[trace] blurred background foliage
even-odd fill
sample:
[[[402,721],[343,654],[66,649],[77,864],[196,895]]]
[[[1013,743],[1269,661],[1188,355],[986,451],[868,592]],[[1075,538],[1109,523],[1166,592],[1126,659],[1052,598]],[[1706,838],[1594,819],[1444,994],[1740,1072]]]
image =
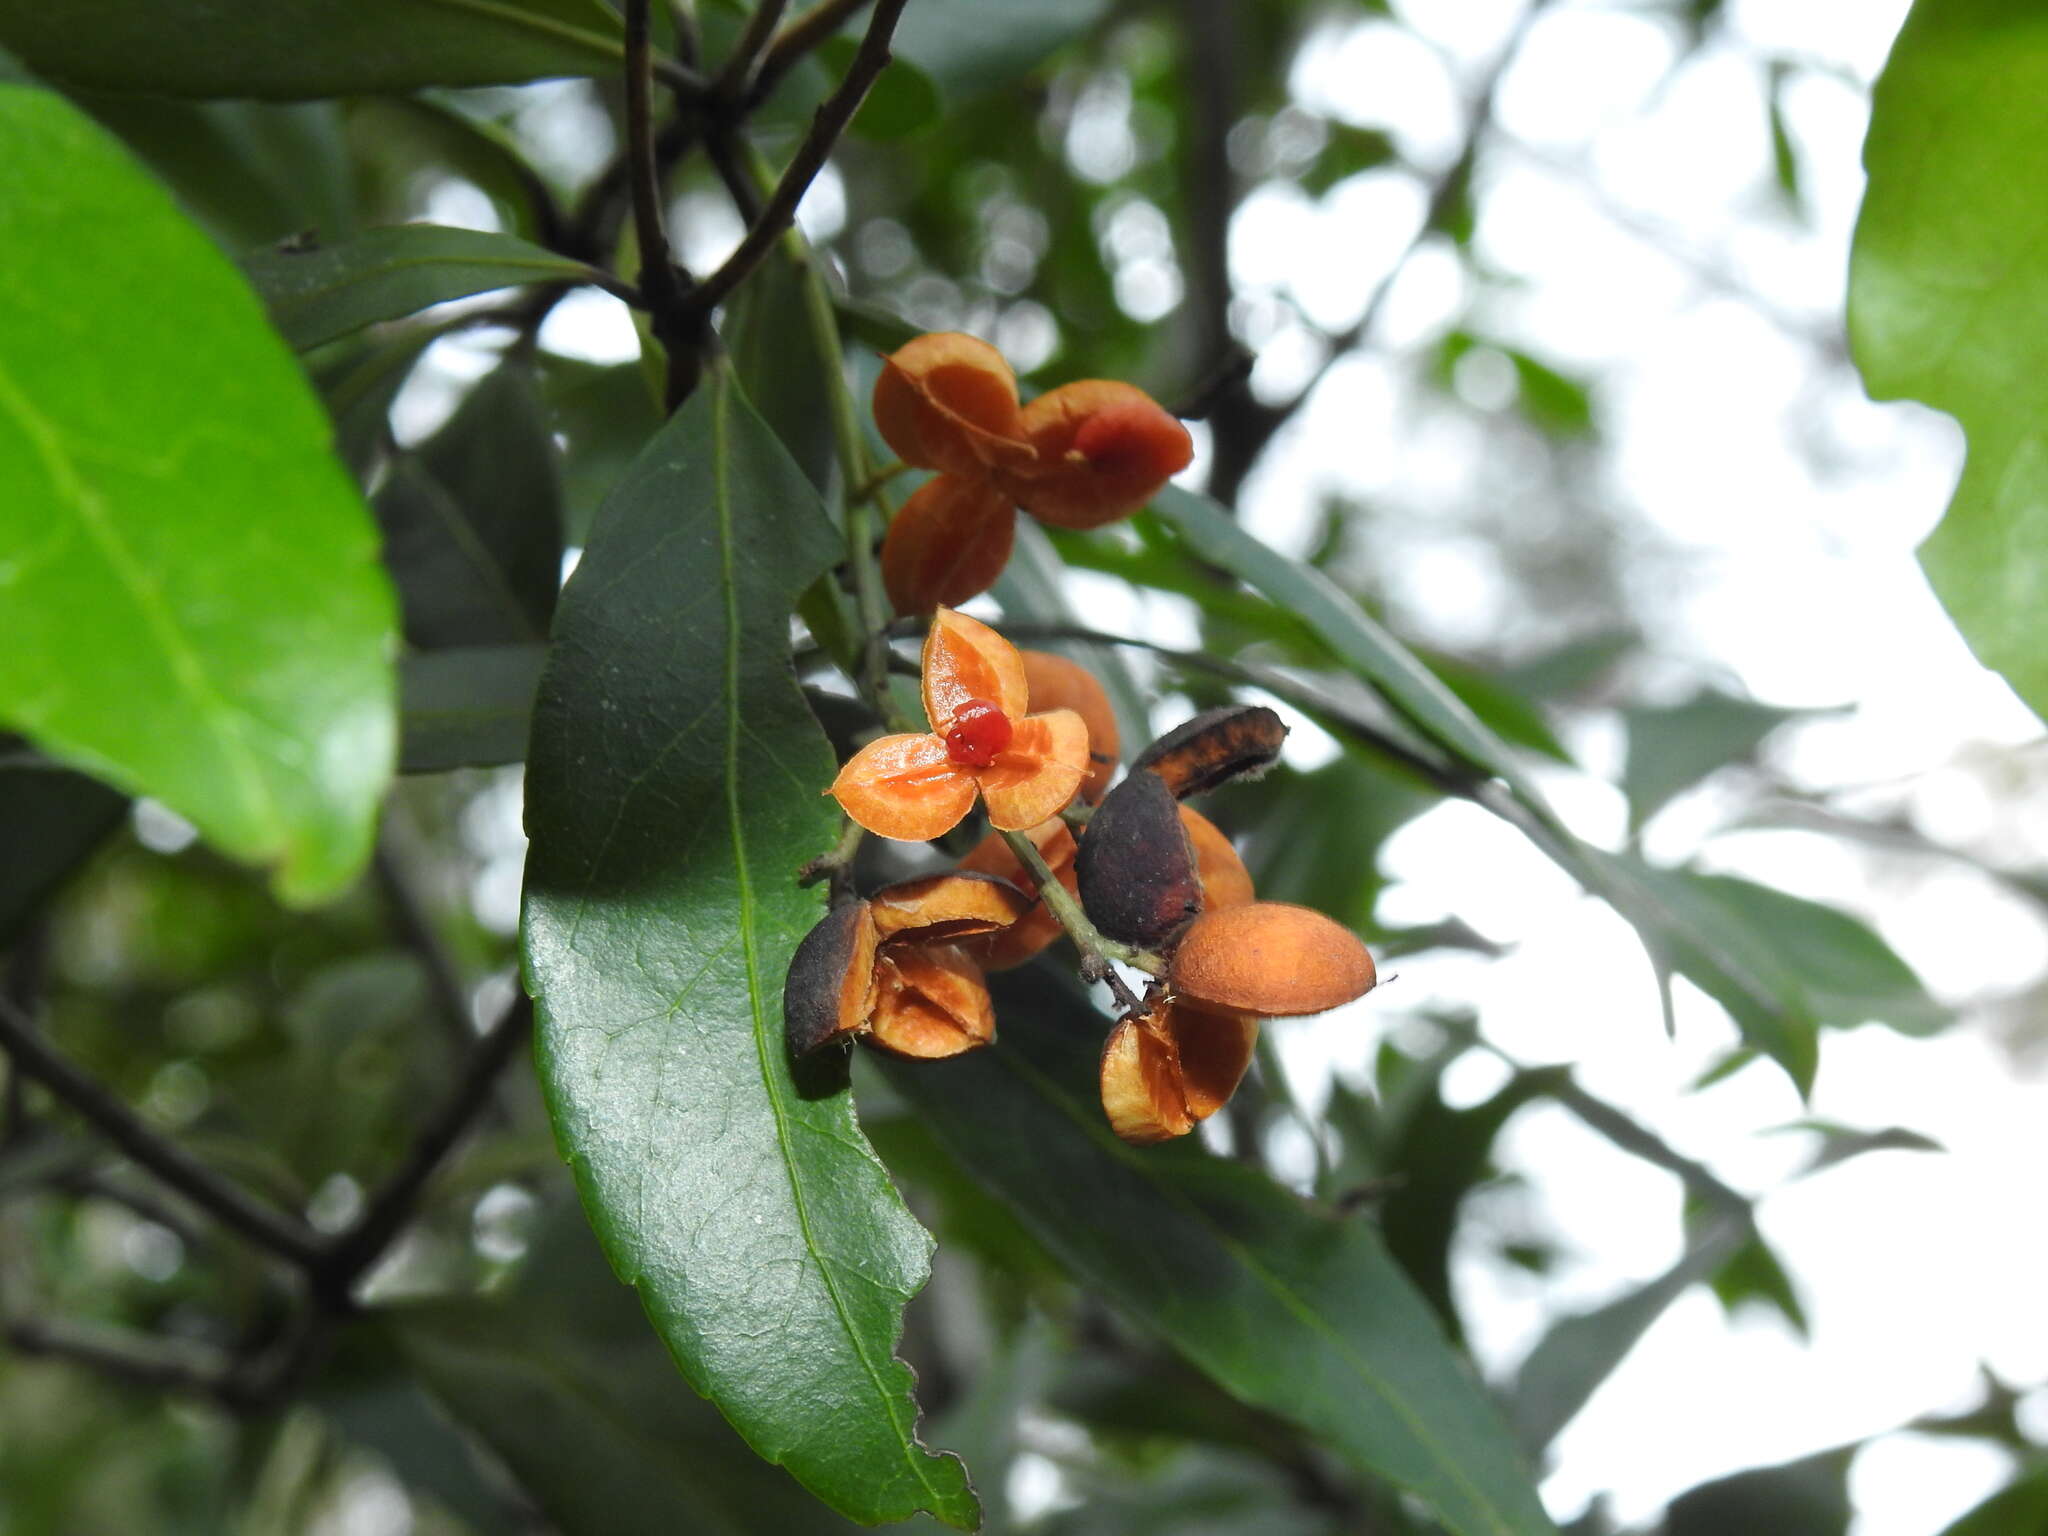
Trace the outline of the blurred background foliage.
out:
[[[1767,590],[1733,583],[1700,599],[1702,562],[1770,559],[1771,538],[1729,546],[1645,506],[1636,423],[1659,379],[1623,336],[1561,333],[1544,304],[1573,274],[1516,264],[1508,229],[1554,221],[1557,241],[1640,247],[1663,309],[1768,332],[1769,420],[1717,421],[1697,394],[1693,430],[1739,456],[1745,430],[1853,500],[1906,451],[1863,414],[1828,283],[1776,280],[1841,258],[1855,124],[1887,25],[1797,39],[1715,0],[1490,5],[1455,20],[1438,4],[914,0],[899,57],[802,214],[841,279],[861,357],[915,329],[966,329],[996,341],[1031,387],[1101,374],[1204,409],[1197,475],[1256,532],[1314,564],[1396,631],[1671,910],[1746,958],[1828,1086],[1836,1032],[1966,1033],[2037,1069],[2047,871],[2033,742],[1940,720],[1918,756],[1862,737],[1839,672],[1758,669],[1697,615]],[[1431,783],[1342,725],[1374,705],[1289,612],[1242,599],[1165,517],[1034,543],[998,599],[1045,622],[1057,587],[1090,624],[1224,663],[1222,676],[1139,650],[1120,656],[1160,727],[1251,684],[1321,701],[1284,768],[1213,803],[1269,898],[1311,903],[1364,932],[1399,985],[1275,1042],[1210,1139],[1351,1220],[1372,1222],[1453,1334],[1467,1339],[1537,1462],[1661,1318],[1697,1298],[1800,1339],[1829,1326],[1759,1210],[1781,1189],[1866,1157],[1886,1170],[1943,1152],[1924,1124],[1840,1123],[1802,1105],[1719,1009],[1748,1009],[1675,952],[1658,980],[1611,922],[1593,950],[1626,979],[1506,971],[1562,987],[1540,1007],[1569,1014],[1587,995],[1661,1052],[1661,1010],[1679,1026],[1690,1080],[1593,1092],[1601,1032],[1494,1025],[1495,974],[1540,934],[1528,910],[1574,904]],[[546,635],[554,563],[660,419],[623,310],[586,289],[518,341],[516,302],[479,300],[327,344],[309,360],[396,551],[411,647],[404,779],[371,878],[328,909],[290,914],[169,814],[37,766],[0,766],[14,869],[0,873],[9,985],[67,1050],[159,1129],[328,1232],[348,1224],[436,1095],[468,1034],[512,997],[527,658],[504,652],[498,746],[436,736],[434,653],[452,643],[526,646]],[[289,1349],[273,1267],[17,1086],[0,1154],[0,1292],[15,1323],[0,1369],[0,1532],[806,1532],[838,1525],[689,1392],[592,1246],[523,1066],[369,1286],[378,1305],[296,1362],[283,1407],[189,1390],[217,1364]],[[1427,1532],[1430,1521],[1281,1422],[1233,1402],[1062,1271],[882,1078],[861,1079],[864,1124],[941,1251],[906,1333],[931,1442],[967,1456],[994,1532]],[[78,93],[231,252],[424,218],[551,242],[619,146],[620,93],[600,81],[285,105]],[[1785,1446],[1782,1463],[1646,1490],[1619,1435],[1572,1443],[1553,1506],[1574,1532],[1898,1532],[1851,1476],[1866,1437],[1971,1443],[1979,1459],[1926,1463],[1924,1507],[1952,1514],[2016,1477],[1968,1530],[2038,1529],[2043,1472],[2040,1384],[1984,1373],[1843,1444]],[[769,270],[728,308],[724,327],[751,392],[803,465],[824,476],[830,439]],[[1634,92],[1569,144],[1531,140],[1499,111],[1520,74],[1610,26]],[[1642,206],[1607,152],[1641,118],[1648,136],[1718,135],[1717,172]],[[694,158],[670,186],[682,256],[701,268],[743,229],[720,183]],[[441,501],[492,510],[511,583],[483,602],[433,536]],[[1930,969],[1914,924],[1946,900],[2016,941],[2002,970]],[[785,148],[845,52],[790,75],[758,123],[769,154]],[[1647,1434],[1715,1443],[1669,1369]],[[1756,624],[1772,646],[1831,624],[1826,590]],[[699,21],[713,57],[744,11],[706,0]],[[1610,1241],[1601,1206],[1658,1225],[1655,1242]],[[1673,129],[1658,114],[1733,76]]]

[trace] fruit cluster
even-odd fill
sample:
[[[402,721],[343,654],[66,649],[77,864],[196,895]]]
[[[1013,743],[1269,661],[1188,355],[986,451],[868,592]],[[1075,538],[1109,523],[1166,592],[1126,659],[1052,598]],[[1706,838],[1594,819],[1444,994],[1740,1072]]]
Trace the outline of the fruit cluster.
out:
[[[1101,380],[1073,381],[1021,405],[1014,373],[996,349],[966,334],[936,333],[918,337],[885,359],[872,402],[878,431],[906,466],[937,471],[897,512],[883,546],[881,562],[885,590],[899,612],[912,615],[962,601],[991,587],[1009,560],[1018,508],[1052,526],[1087,530],[1135,513],[1192,459],[1192,442],[1185,428],[1142,391],[1125,383]]]
[[[1362,995],[1376,980],[1370,955],[1350,932],[1309,908],[1255,900],[1251,877],[1223,832],[1182,800],[1265,769],[1276,759],[1287,729],[1274,710],[1250,705],[1207,712],[1155,741],[1105,795],[1119,745],[1112,711],[1098,681],[1063,657],[1019,652],[989,626],[940,606],[925,639],[920,680],[929,732],[883,736],[855,752],[828,790],[858,827],[891,839],[928,840],[952,830],[980,801],[993,831],[951,871],[898,883],[835,907],[799,945],[785,984],[785,1027],[795,1054],[854,1039],[903,1057],[939,1059],[990,1043],[996,1025],[985,973],[1029,961],[1067,931],[1084,953],[1083,973],[1109,982],[1122,1006],[1101,1058],[1101,1095],[1111,1127],[1125,1140],[1146,1144],[1185,1134],[1228,1099],[1251,1062],[1261,1018],[1319,1012]],[[1154,976],[1140,999],[1106,963],[1123,959]]]

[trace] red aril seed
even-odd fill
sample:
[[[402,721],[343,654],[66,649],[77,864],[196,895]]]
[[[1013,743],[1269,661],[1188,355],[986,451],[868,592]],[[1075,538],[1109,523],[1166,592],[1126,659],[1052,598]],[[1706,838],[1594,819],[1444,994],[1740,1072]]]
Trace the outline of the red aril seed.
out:
[[[955,709],[953,723],[944,737],[949,760],[959,766],[982,768],[992,765],[997,755],[1009,745],[1013,736],[1013,725],[997,704],[987,700],[970,698]]]

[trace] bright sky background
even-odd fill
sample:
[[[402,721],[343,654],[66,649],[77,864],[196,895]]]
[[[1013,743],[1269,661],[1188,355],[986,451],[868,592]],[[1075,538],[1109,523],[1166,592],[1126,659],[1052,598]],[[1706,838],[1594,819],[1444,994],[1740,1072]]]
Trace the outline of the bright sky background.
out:
[[[1681,64],[1670,22],[1606,0],[1561,0],[1536,21],[1502,87],[1477,240],[1483,259],[1526,283],[1484,310],[1488,326],[1541,358],[1597,377],[1607,494],[1678,555],[1644,595],[1677,694],[1712,676],[1771,704],[1855,707],[1775,737],[1769,761],[1789,783],[1851,792],[1855,810],[1903,809],[1927,834],[2018,865],[2048,859],[2048,816],[2026,800],[2048,757],[2001,750],[2040,739],[2040,723],[1970,657],[1925,586],[1911,552],[1939,518],[1962,459],[1953,424],[1911,406],[1874,406],[1824,352],[1839,334],[1868,90],[1907,5],[1729,0],[1734,34]],[[1711,785],[1670,805],[1648,829],[1651,854],[1748,875],[1868,916],[1943,999],[1973,1010],[1942,1037],[1915,1042],[1878,1027],[1829,1034],[1812,1114],[1862,1127],[1911,1126],[1940,1140],[1946,1154],[1874,1153],[1771,1195],[1760,1215],[1816,1326],[1805,1345],[1772,1316],[1726,1318],[1702,1288],[1673,1307],[1559,1440],[1543,1494],[1561,1520],[1604,1493],[1621,1522],[1651,1522],[1668,1498],[1703,1479],[1811,1453],[1977,1401],[1980,1363],[2015,1385],[2048,1381],[2048,1235],[2038,1181],[2048,1161],[2048,1053],[2019,1049],[2013,997],[2048,971],[2048,923],[1977,873],[1787,831],[1723,832],[1731,799]],[[1577,1063],[1581,1081],[1747,1191],[1784,1181],[1812,1149],[1810,1136],[1766,1133],[1807,1113],[1778,1069],[1760,1064],[1698,1095],[1684,1086],[1736,1039],[1719,1009],[1680,983],[1678,1039],[1665,1039],[1650,971],[1629,929],[1510,830],[1469,805],[1446,803],[1394,837],[1383,916],[1413,922],[1455,913],[1514,952],[1496,963],[1457,954],[1403,961],[1399,991],[1279,1032],[1291,1079],[1312,1102],[1337,1071],[1358,1081],[1396,1010],[1438,1001],[1476,1005],[1487,1038],[1522,1061]],[[1299,549],[1326,489],[1369,497],[1404,520],[1383,561],[1397,575],[1410,631],[1452,646],[1515,633],[1498,570],[1440,510],[1486,494],[1489,444],[1474,413],[1418,405],[1396,359],[1442,334],[1466,299],[1455,261],[1426,251],[1395,285],[1372,355],[1336,367],[1246,490],[1248,523],[1280,548]],[[1537,1105],[1510,1123],[1499,1152],[1527,1189],[1479,1196],[1455,1273],[1481,1367],[1505,1380],[1549,1323],[1655,1277],[1681,1253],[1677,1181],[1617,1152],[1558,1109]],[[1392,130],[1405,156],[1428,169],[1454,154],[1466,92],[1522,12],[1520,0],[1396,0],[1405,29],[1371,19],[1328,28],[1290,82],[1298,103],[1346,122]],[[1358,176],[1318,202],[1293,191],[1253,193],[1232,228],[1231,263],[1242,292],[1283,294],[1321,326],[1347,326],[1422,216],[1421,181],[1404,171]],[[1853,1470],[1859,1536],[1931,1536],[2010,1474],[2005,1457],[1980,1444],[1897,1434],[1865,1450]],[[1546,775],[1559,807],[1586,838],[1614,847],[1625,830],[1616,737],[1589,731],[1570,742],[1591,773]],[[1813,216],[1803,227],[1774,207],[1760,53],[1797,63],[1784,106]],[[396,413],[404,439],[429,431],[490,358],[460,337],[439,345]],[[543,343],[605,361],[632,355],[637,342],[616,301],[586,293],[556,311]],[[477,896],[491,921],[517,914],[517,790],[480,806],[478,843],[498,850]],[[1125,220],[1118,290],[1135,314],[1170,306],[1179,280],[1142,219]],[[1091,580],[1087,607],[1098,623],[1184,642],[1186,613]],[[1257,389],[1285,398],[1321,361],[1310,332],[1281,320],[1261,342]],[[1501,1230],[1564,1234],[1568,1257],[1550,1277],[1502,1273],[1477,1235]],[[1127,153],[1110,102],[1104,130],[1069,143],[1078,168],[1114,173]],[[693,266],[712,262],[739,228],[712,206],[692,209]],[[1473,1053],[1446,1082],[1460,1102],[1486,1097],[1504,1070]],[[829,171],[803,212],[818,236],[843,223],[844,190]],[[488,203],[454,188],[430,212],[443,223],[489,223]],[[567,87],[552,140],[574,161],[576,94]],[[1474,407],[1500,387],[1479,369],[1458,383]],[[2048,1438],[2048,1388],[2028,1405]]]

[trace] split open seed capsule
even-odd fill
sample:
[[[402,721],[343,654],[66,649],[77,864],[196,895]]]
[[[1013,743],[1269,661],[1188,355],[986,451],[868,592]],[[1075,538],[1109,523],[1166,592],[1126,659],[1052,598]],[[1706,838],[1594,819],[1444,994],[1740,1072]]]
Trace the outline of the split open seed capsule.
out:
[[[1183,1001],[1167,1002],[1163,992],[1154,992],[1145,1011],[1122,1020],[1109,1035],[1100,1063],[1100,1091],[1105,1114],[1113,1131],[1127,1143],[1151,1144],[1183,1135],[1226,1103],[1246,1072],[1254,1052],[1259,1026],[1257,1018],[1243,1012],[1202,1010]]]
[[[867,1031],[877,939],[875,927],[867,902],[834,908],[809,931],[794,953],[784,984],[785,1035],[791,1055],[801,1057],[832,1043],[857,1037]]]
[[[1256,902],[1207,912],[1188,927],[1172,953],[1169,980],[1176,994],[1206,1007],[1244,1010],[1266,1016],[1296,1016],[1323,1012],[1363,995],[1376,983],[1375,967],[1366,947],[1347,929],[1312,909],[1284,903]]]
[[[830,911],[799,945],[784,984],[785,1037],[792,1054],[802,1056],[831,1043],[858,1038],[899,1055],[927,1059],[952,1055],[990,1041],[995,1020],[981,965],[959,945],[1010,926],[1030,907],[1030,899],[1014,885],[988,875],[956,872],[898,883],[861,902]]]
[[[1204,793],[1232,780],[1259,775],[1276,761],[1289,729],[1278,714],[1267,706],[1233,705],[1205,711],[1156,739],[1133,763],[1133,773],[1145,768],[1160,776],[1176,799]]]
[[[1079,792],[1089,805],[1100,802],[1115,771],[1120,751],[1120,735],[1115,712],[1101,683],[1085,668],[1067,658],[1052,653],[1020,649],[1027,682],[1029,712],[1036,714],[1067,708],[1079,715],[1087,727],[1091,765]]]

